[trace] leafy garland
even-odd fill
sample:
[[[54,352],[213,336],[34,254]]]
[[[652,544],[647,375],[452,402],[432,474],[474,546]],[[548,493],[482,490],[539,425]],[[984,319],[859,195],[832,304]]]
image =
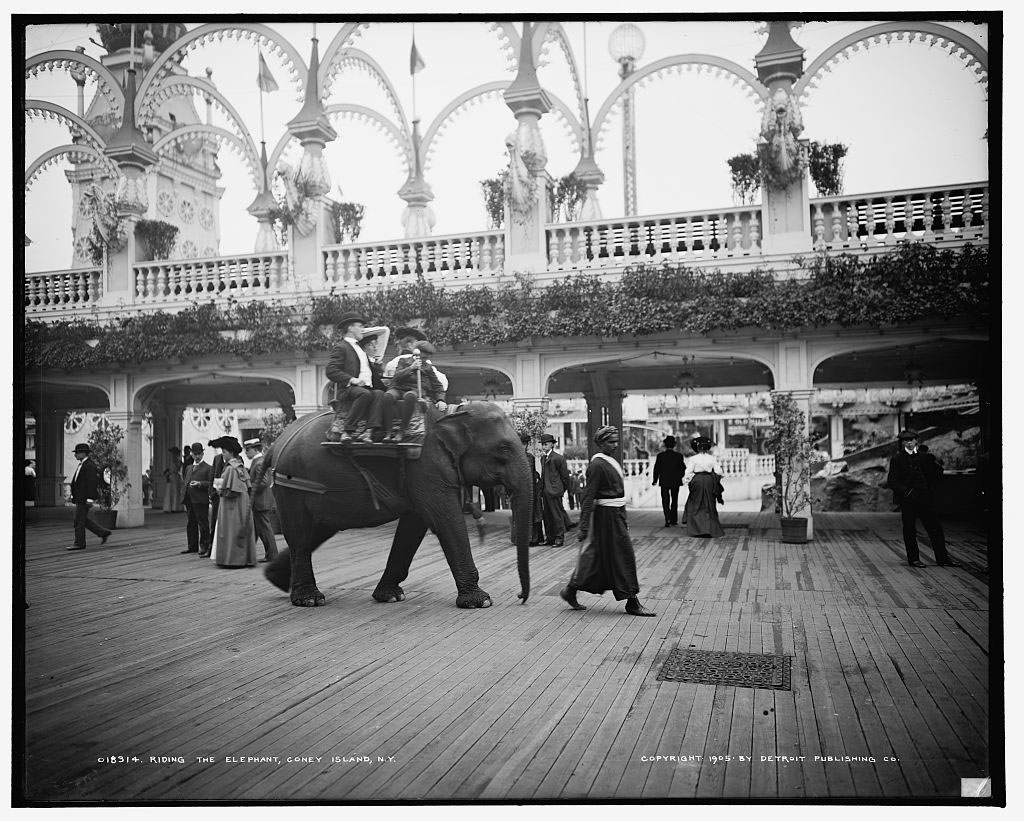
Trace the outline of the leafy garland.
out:
[[[572,222],[576,220],[587,194],[586,183],[572,172],[556,180],[547,189],[548,207],[553,221],[560,221],[559,217],[564,215],[565,221]],[[504,169],[497,176],[480,181],[489,229],[500,229],[504,222],[504,216],[508,187],[508,170]]]
[[[147,260],[164,260],[169,259],[173,251],[175,242],[179,233],[179,227],[163,221],[143,219],[137,222],[135,228],[136,237],[144,242],[148,251]]]
[[[801,160],[786,172],[780,172],[763,155],[767,147],[760,145],[758,153],[738,154],[728,159],[734,201],[740,205],[753,204],[762,184],[777,188],[785,188],[800,178],[806,169],[820,197],[842,195],[844,179],[843,161],[849,150],[849,146],[839,143],[824,143],[813,141],[809,144],[805,157],[801,152]]]
[[[92,223],[86,237],[86,243],[93,265],[103,265],[104,251],[109,255],[121,250],[127,242],[127,233],[123,221],[119,215],[114,194],[105,190],[97,183],[92,183],[83,190],[82,199],[87,204],[92,216]]]
[[[730,273],[672,266],[627,268],[618,282],[604,281],[593,275],[578,275],[539,290],[527,274],[497,288],[478,287],[454,290],[425,281],[353,296],[331,293],[304,301],[301,307],[261,301],[195,305],[176,314],[159,313],[119,317],[107,326],[92,322],[26,323],[25,360],[27,367],[72,370],[117,366],[178,358],[235,355],[245,359],[282,351],[325,351],[334,344],[322,325],[336,324],[344,312],[357,311],[374,322],[393,324],[415,322],[435,344],[445,347],[492,347],[536,338],[626,335],[634,338],[670,331],[699,335],[748,328],[778,332],[801,328],[831,326],[872,326],[918,322],[924,317],[949,318],[975,314],[986,317],[991,309],[989,250],[968,245],[958,250],[938,250],[926,244],[910,244],[882,256],[818,255],[803,262],[806,277],[776,281],[770,270]],[[239,339],[220,332],[239,328],[250,331]],[[86,340],[100,340],[93,348]]]
[[[528,436],[530,440],[526,445],[527,451],[535,456],[539,438],[545,431],[548,423],[548,416],[546,412],[533,410],[529,408],[519,408],[512,411],[509,415],[517,434],[521,436]]]
[[[330,207],[335,244],[340,244],[347,241],[352,243],[357,242],[361,231],[361,225],[365,209],[364,205],[352,202],[339,202],[331,201]]]

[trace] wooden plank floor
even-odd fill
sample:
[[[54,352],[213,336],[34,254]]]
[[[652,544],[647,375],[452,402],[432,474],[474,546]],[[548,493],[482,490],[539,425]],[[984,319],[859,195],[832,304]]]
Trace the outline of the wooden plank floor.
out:
[[[148,512],[145,528],[118,531],[108,544],[70,553],[71,511],[35,510],[26,528],[25,693],[25,795],[30,801],[363,801],[434,800],[531,801],[621,799],[946,799],[960,796],[960,778],[989,774],[989,587],[986,545],[980,528],[948,523],[949,549],[965,568],[913,570],[905,565],[897,514],[818,514],[812,544],[782,544],[772,515],[724,512],[725,537],[710,541],[661,527],[658,511],[630,511],[643,599],[658,618],[629,618],[611,596],[580,595],[588,611],[569,611],[557,596],[575,561],[576,547],[532,549],[533,594],[527,606],[516,604],[517,578],[505,512],[487,514],[488,536],[474,548],[482,584],[495,606],[478,612],[456,609],[454,583],[435,539],[428,537],[415,559],[403,604],[380,605],[369,598],[385,560],[394,525],[339,535],[319,550],[314,562],[327,607],[296,609],[254,569],[223,570],[193,555],[184,555],[184,515]],[[788,655],[793,659],[791,691],[656,681],[659,668],[674,647]],[[924,539],[921,556],[930,565],[934,557]]]

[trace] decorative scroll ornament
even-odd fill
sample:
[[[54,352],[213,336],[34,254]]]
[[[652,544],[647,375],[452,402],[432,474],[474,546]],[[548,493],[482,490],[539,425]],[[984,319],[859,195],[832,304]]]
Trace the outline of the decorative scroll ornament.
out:
[[[796,100],[783,88],[778,88],[773,94],[769,105],[765,108],[760,135],[763,141],[761,171],[766,183],[773,188],[784,188],[801,178],[806,169],[806,161],[798,138],[803,129],[802,117]]]
[[[318,203],[318,198],[321,194],[317,185],[308,182],[301,171],[297,171],[287,163],[280,163],[278,175],[284,185],[285,202],[291,223],[301,236],[307,236],[315,229]],[[309,155],[307,151],[303,158],[303,164]]]

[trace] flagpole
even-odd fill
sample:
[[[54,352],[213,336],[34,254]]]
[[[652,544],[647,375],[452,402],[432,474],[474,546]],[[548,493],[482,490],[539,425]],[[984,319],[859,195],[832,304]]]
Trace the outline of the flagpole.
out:
[[[416,78],[415,80],[416,72],[411,70],[412,88],[412,120],[416,121]],[[412,44],[414,50],[415,48],[415,24],[413,21],[412,26]]]

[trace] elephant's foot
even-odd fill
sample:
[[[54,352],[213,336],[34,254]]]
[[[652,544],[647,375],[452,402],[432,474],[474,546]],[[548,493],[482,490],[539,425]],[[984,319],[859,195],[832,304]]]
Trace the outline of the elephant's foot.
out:
[[[398,585],[387,585],[380,583],[372,594],[374,600],[381,603],[387,603],[400,602],[405,600],[404,590]]]
[[[324,595],[319,591],[315,585],[305,585],[297,588],[291,591],[290,598],[292,604],[296,606],[309,607],[324,606],[326,601]]]
[[[485,591],[478,589],[474,591],[460,594],[457,598],[456,603],[458,608],[483,608],[490,607],[492,604],[490,597]]]
[[[264,570],[265,577],[276,587],[286,592],[290,591],[290,561],[286,560],[282,561],[280,557],[268,563]]]

